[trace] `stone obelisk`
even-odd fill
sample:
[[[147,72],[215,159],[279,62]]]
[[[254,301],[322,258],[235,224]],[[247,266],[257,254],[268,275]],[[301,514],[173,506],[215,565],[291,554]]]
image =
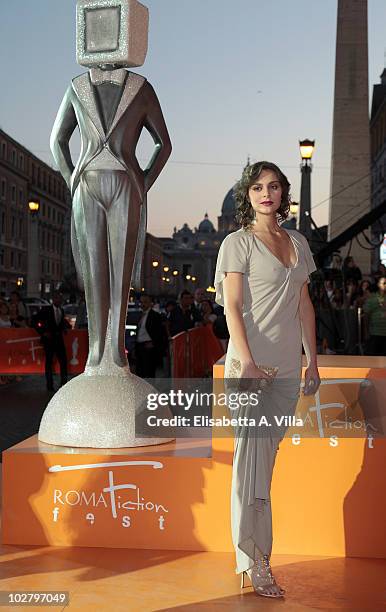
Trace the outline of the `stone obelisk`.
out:
[[[367,0],[338,0],[336,55],[332,150],[331,175],[331,194],[329,216],[329,239],[334,238],[370,210],[370,190],[371,186],[370,173],[370,143],[368,87],[368,45]],[[370,251],[361,248],[354,238],[350,253],[364,273],[370,272]],[[340,252],[344,257],[348,250],[345,246]],[[362,236],[361,243],[368,246]]]

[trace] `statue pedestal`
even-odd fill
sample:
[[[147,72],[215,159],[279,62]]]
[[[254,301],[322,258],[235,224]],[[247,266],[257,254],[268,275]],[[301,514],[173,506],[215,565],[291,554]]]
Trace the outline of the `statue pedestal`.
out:
[[[162,444],[174,440],[174,438],[136,437],[136,424],[140,427],[150,413],[147,408],[146,400],[149,394],[157,393],[156,389],[145,380],[131,373],[129,366],[119,367],[114,363],[111,355],[109,326],[106,338],[105,352],[99,366],[93,367],[86,365],[85,372],[71,380],[57,391],[47,406],[41,421],[38,437],[40,441],[55,445],[88,448],[124,448]],[[162,418],[173,417],[169,407],[157,410],[157,416]]]

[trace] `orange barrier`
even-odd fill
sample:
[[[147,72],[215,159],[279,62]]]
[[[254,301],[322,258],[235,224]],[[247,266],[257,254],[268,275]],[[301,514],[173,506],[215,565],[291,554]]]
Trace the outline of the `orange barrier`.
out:
[[[31,328],[8,328],[4,329],[0,329],[0,374],[4,375],[23,374],[40,374],[44,373],[44,350],[37,332]],[[68,370],[70,374],[78,374],[84,371],[88,353],[88,335],[87,330],[68,330],[64,336],[68,362]],[[55,361],[55,371],[58,371],[58,365]]]
[[[170,348],[171,370],[171,378],[181,378],[185,377],[186,367],[186,363],[188,358],[187,347],[187,332],[181,332],[175,336],[170,339],[170,343],[169,348]]]
[[[170,348],[172,366],[171,371],[172,378],[200,378],[207,377],[211,375],[213,365],[220,359],[224,352],[223,348],[219,339],[214,335],[212,323],[204,326],[192,328],[186,332],[182,332],[171,339]]]

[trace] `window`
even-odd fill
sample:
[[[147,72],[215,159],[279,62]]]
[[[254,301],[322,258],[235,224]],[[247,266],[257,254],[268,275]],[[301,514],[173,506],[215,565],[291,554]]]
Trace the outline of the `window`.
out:
[[[13,215],[11,218],[11,238],[15,238],[15,218]]]
[[[16,164],[16,152],[14,148],[12,151],[12,162],[15,166]]]
[[[14,185],[12,185],[11,192],[11,198],[12,202],[16,202],[16,186]]]
[[[52,213],[52,219],[55,223],[56,219],[56,210],[57,209],[53,208]]]
[[[23,233],[23,219],[21,218],[19,218],[19,239],[22,239]]]
[[[52,218],[51,217],[51,208],[48,204],[48,219]]]
[[[47,230],[47,250],[50,250],[51,247],[50,242],[50,234]]]
[[[21,269],[22,267],[22,254],[20,253],[18,253],[18,269]]]
[[[19,165],[20,169],[24,171],[24,158],[23,154],[20,154],[19,157]]]
[[[44,274],[45,272],[45,267],[44,263],[45,264],[44,260],[42,260],[41,265],[41,273]]]
[[[14,268],[14,253],[15,252],[11,251],[10,256],[10,267],[13,268]]]
[[[44,202],[42,208],[43,216],[46,216],[46,205]]]
[[[21,189],[19,189],[19,204],[22,205],[23,203],[24,197],[23,190]]]
[[[2,156],[5,160],[7,156],[7,144],[4,142],[2,142],[2,146],[1,150],[2,152]]]
[[[7,180],[3,179],[1,181],[1,197],[4,199],[6,196],[6,181]]]
[[[3,210],[1,213],[1,222],[0,233],[3,234],[5,233],[5,213]]]
[[[0,265],[3,269],[4,265],[4,248],[1,248],[0,251]]]

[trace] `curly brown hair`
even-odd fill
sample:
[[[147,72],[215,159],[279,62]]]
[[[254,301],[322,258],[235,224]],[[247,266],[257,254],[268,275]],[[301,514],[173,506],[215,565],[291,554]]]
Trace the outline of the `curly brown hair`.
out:
[[[233,196],[236,203],[236,210],[235,219],[242,227],[246,229],[250,227],[255,217],[254,211],[248,197],[249,188],[255,183],[263,170],[269,170],[275,173],[282,188],[282,193],[281,204],[279,208],[276,212],[278,221],[282,221],[286,219],[289,213],[291,200],[290,189],[291,186],[287,178],[277,165],[271,162],[265,161],[259,161],[244,168],[241,178],[234,187],[233,192]]]

